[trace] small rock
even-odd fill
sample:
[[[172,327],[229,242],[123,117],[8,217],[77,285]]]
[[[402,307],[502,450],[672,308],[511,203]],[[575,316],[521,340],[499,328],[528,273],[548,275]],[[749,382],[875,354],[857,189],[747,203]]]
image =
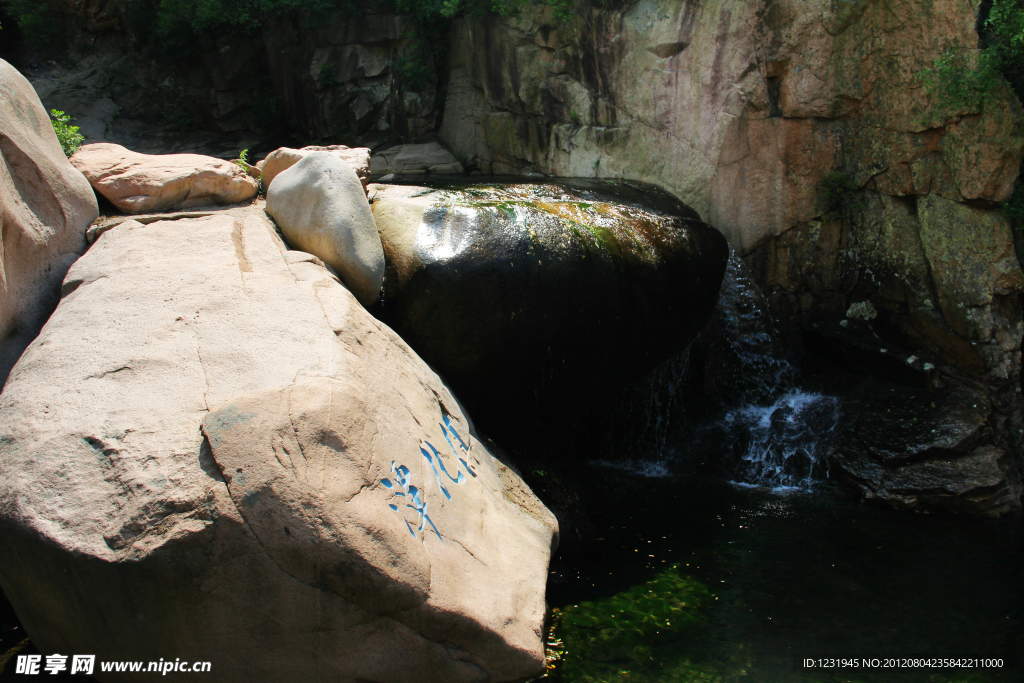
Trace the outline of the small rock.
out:
[[[94,189],[110,201],[122,212],[132,214],[211,204],[232,204],[249,200],[255,196],[258,188],[256,180],[237,164],[217,158],[194,154],[149,155],[131,151],[119,145],[108,143],[97,143],[83,146],[71,157],[71,163],[84,174]]]
[[[849,318],[868,321],[877,317],[877,312],[869,301],[865,301],[852,304],[845,315]]]
[[[328,152],[337,157],[352,167],[362,184],[364,191],[371,178],[370,167],[370,150],[366,148],[351,148],[339,145],[333,146],[309,146],[297,149],[283,147],[275,150],[256,166],[262,174],[261,181],[265,189],[269,189],[272,182],[279,174],[292,166],[311,152]]]
[[[399,145],[383,151],[372,157],[370,168],[375,175],[400,174],[412,175],[431,174],[462,174],[465,168],[451,153],[437,142],[431,143]]]
[[[134,219],[131,219],[119,222],[107,221],[89,226],[86,232],[87,243],[92,244],[103,234],[115,227],[122,226],[128,228],[141,226],[144,224]]]
[[[365,307],[376,301],[382,286],[385,266],[383,250],[374,217],[359,179],[351,166],[331,152],[315,151],[306,154],[298,162],[276,177],[267,194],[267,213],[272,216],[291,246],[319,257],[337,273],[344,283]]]

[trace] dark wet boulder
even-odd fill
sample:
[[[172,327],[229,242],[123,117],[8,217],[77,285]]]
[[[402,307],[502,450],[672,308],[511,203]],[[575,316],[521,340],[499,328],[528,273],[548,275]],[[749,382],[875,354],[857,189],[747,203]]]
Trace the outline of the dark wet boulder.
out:
[[[957,386],[932,390],[900,386],[863,378],[844,400],[845,419],[831,450],[829,461],[831,474],[862,498],[888,504],[897,508],[920,511],[940,509],[995,516],[1020,509],[1020,477],[1008,448],[992,436],[990,400],[981,392],[966,386]]]
[[[664,194],[596,183],[567,185],[535,184],[466,186],[444,189],[375,185],[368,188],[387,259],[384,295],[379,315],[444,376],[484,429],[503,436],[553,426],[563,432],[583,429],[577,417],[613,399],[620,388],[686,348],[708,320],[716,302],[728,255],[727,243],[719,232],[699,220],[695,212]]]

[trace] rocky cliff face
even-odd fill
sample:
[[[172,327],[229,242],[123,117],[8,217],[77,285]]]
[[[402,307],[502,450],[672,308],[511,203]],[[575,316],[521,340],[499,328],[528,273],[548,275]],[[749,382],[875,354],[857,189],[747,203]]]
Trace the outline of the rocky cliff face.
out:
[[[570,21],[557,21],[545,5],[528,5],[516,20],[470,16],[454,22],[438,86],[431,77],[414,88],[396,67],[411,54],[409,24],[402,17],[376,16],[315,21],[299,15],[272,20],[253,39],[221,38],[203,48],[203,59],[158,87],[188,105],[206,124],[226,131],[257,128],[276,111],[306,135],[347,142],[350,135],[414,139],[436,135],[470,171],[632,179],[660,185],[694,208],[736,246],[764,290],[789,344],[847,360],[858,357],[859,369],[933,388],[966,387],[982,395],[987,409],[980,436],[953,450],[921,448],[920,459],[965,456],[988,444],[999,452],[990,458],[1016,491],[1021,436],[1020,347],[1024,282],[1010,225],[996,209],[1011,195],[1024,155],[1024,109],[1006,84],[982,105],[956,109],[924,87],[921,75],[947,47],[977,47],[978,8],[969,0],[937,0],[910,4],[896,0],[708,2],[689,0],[641,0],[610,11],[582,5]]]
[[[481,171],[498,173],[532,171],[565,176],[592,176],[642,180],[668,188],[727,236],[752,267],[791,343],[808,338],[829,354],[844,343],[838,322],[858,314],[875,343],[874,357],[904,349],[900,362],[929,368],[923,383],[933,386],[970,385],[989,401],[983,441],[998,448],[1000,467],[1015,481],[1012,453],[1019,449],[1021,294],[1024,282],[1008,222],[994,209],[1011,195],[1024,153],[1024,110],[1007,85],[981,107],[953,109],[922,85],[921,75],[948,46],[978,47],[976,7],[966,0],[943,0],[911,4],[888,0],[841,2],[697,2],[686,0],[642,0],[616,12],[590,9],[561,24],[537,8],[514,21],[463,19],[453,28],[447,104],[439,138]],[[847,189],[830,207],[822,191],[830,176]],[[945,458],[964,456],[981,445],[973,443]],[[926,448],[915,455],[925,461],[941,455]],[[823,333],[830,324],[839,334]]]
[[[908,345],[923,347],[972,376],[1006,380],[1019,374],[1020,292],[1023,282],[1008,224],[993,208],[1010,197],[1024,151],[1024,110],[1007,86],[978,110],[952,110],[922,86],[920,75],[949,45],[977,46],[974,8],[964,0],[909,5],[890,1],[835,3],[697,3],[674,0],[644,0],[620,12],[592,10],[558,26],[544,13],[525,14],[518,22],[464,20],[454,29],[448,102],[440,138],[486,171],[534,170],[558,175],[635,178],[668,188],[721,230],[749,261],[784,322],[810,324],[822,317],[842,317],[852,303],[869,299]],[[822,202],[821,182],[838,171],[855,191],[840,216]]]
[[[164,151],[177,147],[166,135],[154,141],[155,128],[168,127],[180,140],[195,128],[280,138],[286,128],[302,134],[304,140],[368,140],[379,144],[386,140],[417,141],[429,136],[439,121],[436,69],[429,49],[424,48],[415,24],[407,17],[390,14],[364,14],[353,17],[340,12],[316,15],[295,12],[270,19],[254,34],[210,34],[195,38],[188,49],[165,54],[153,44],[153,18],[140,9],[147,5],[116,0],[91,0],[72,10],[80,30],[72,42],[76,68],[58,69],[35,82],[45,104],[70,112],[79,122],[89,142],[130,142],[133,147]]]
[[[282,117],[295,127],[317,138],[391,135],[416,140],[436,126],[435,85],[433,79],[404,79],[395,68],[395,63],[409,55],[414,27],[405,17],[390,15],[370,15],[353,18],[333,14],[328,21],[302,15],[275,18],[253,39],[223,37],[205,51],[203,63],[189,70],[189,82],[179,86],[186,99],[195,103],[196,111],[208,118],[207,123],[224,130],[236,130],[260,124],[259,117]],[[423,64],[427,72],[433,72],[433,64]],[[262,89],[263,97],[254,97]]]
[[[464,19],[453,30],[447,114],[441,129],[442,140],[494,170],[532,169],[564,176],[599,176],[645,179],[670,189],[723,231],[745,254],[764,240],[821,215],[816,186],[824,175],[839,168],[860,186],[892,196],[938,194],[955,201],[1008,199],[1022,157],[1021,109],[1005,91],[981,112],[944,108],[922,86],[918,76],[946,46],[977,46],[974,11],[967,0],[943,0],[923,5],[883,1],[703,3],[674,0],[644,0],[623,11],[588,10],[569,22],[558,23],[536,7],[516,21]]]

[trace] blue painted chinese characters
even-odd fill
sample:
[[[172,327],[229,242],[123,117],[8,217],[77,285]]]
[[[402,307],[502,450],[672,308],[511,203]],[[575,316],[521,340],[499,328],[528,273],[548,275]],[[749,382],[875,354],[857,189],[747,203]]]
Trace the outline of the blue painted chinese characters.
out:
[[[427,502],[422,489],[412,484],[410,469],[393,461],[391,469],[395,479],[385,478],[380,481],[392,494],[394,502],[389,502],[389,507],[401,516],[411,534],[415,537],[424,532],[427,523],[443,544],[444,539],[429,515]],[[452,500],[452,495],[446,485],[450,482],[460,486],[467,481],[466,472],[473,478],[478,477],[467,462],[469,447],[454,427],[449,415],[445,415],[442,422],[438,424],[445,439],[455,457],[454,467],[446,466],[443,457],[436,447],[427,440],[421,441],[420,452],[429,465],[439,490],[448,500]],[[455,472],[455,476],[449,471],[450,467]],[[447,478],[442,482],[441,473]]]
[[[384,486],[392,491],[396,499],[400,497],[406,500],[398,502],[406,508],[414,511],[418,516],[415,530],[406,515],[404,509],[393,503],[389,503],[389,507],[400,514],[411,534],[416,538],[417,532],[422,533],[428,522],[441,541],[445,542],[428,514],[427,503],[422,500],[421,492],[419,488],[411,484],[409,469],[403,465],[396,465],[393,461],[391,470],[395,475],[395,483],[385,477],[381,482]],[[401,489],[396,488],[396,482]]]

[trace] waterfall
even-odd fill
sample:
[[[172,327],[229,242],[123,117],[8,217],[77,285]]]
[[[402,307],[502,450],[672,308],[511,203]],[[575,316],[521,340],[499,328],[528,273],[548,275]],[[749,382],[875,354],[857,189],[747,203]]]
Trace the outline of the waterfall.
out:
[[[710,389],[718,409],[698,424],[687,429],[677,447],[684,462],[688,460],[685,451],[692,450],[701,460],[690,463],[699,469],[716,473],[739,484],[780,488],[809,488],[827,477],[825,452],[839,419],[839,403],[836,398],[800,388],[798,369],[784,357],[767,303],[744,263],[732,249],[715,315],[705,335],[696,342],[705,348],[705,372],[716,384]]]
[[[708,474],[746,486],[761,486],[776,489],[808,489],[828,477],[825,453],[841,414],[837,398],[801,388],[798,369],[786,358],[766,302],[750,271],[732,249],[716,309],[710,322],[685,355],[671,361],[647,378],[627,403],[632,407],[631,423],[643,425],[646,437],[623,452],[627,457],[603,461],[599,464],[618,466],[649,477],[686,473]]]

